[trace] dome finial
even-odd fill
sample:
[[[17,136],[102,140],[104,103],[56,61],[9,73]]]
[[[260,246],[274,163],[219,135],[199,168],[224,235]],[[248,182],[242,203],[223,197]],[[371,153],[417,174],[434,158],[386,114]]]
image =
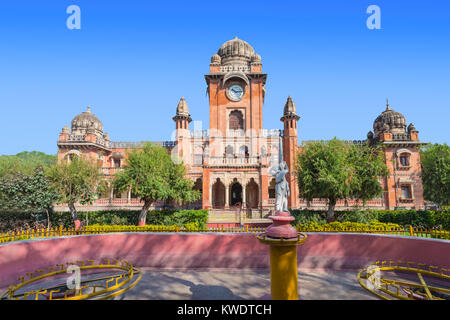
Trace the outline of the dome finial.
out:
[[[90,113],[91,111],[91,110],[90,106],[87,106],[87,112]]]
[[[389,110],[390,110],[389,105],[388,98],[386,98],[386,111]]]

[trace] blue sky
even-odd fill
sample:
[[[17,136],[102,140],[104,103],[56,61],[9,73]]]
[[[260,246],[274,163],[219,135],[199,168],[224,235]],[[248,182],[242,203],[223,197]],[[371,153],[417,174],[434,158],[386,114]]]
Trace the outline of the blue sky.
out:
[[[55,155],[58,135],[64,125],[70,125],[71,119],[90,105],[93,113],[99,117],[113,141],[169,140],[174,127],[172,118],[181,95],[186,98],[193,119],[203,121],[204,129],[209,127],[209,108],[204,74],[209,72],[210,58],[224,42],[237,36],[251,44],[262,57],[263,71],[268,74],[264,112],[264,127],[269,129],[282,128],[280,118],[287,95],[293,96],[299,116],[299,140],[340,138],[345,139],[364,139],[374,120],[384,110],[387,97],[393,109],[404,114],[408,123],[413,122],[423,142],[449,143],[450,89],[450,2],[446,0],[424,1],[323,1],[178,1],[28,0],[1,0],[0,8],[0,154],[13,154],[26,150],[38,150]],[[81,30],[69,30],[66,26],[66,8],[74,3],[81,8]],[[373,3],[381,8],[381,30],[368,30],[366,8]]]

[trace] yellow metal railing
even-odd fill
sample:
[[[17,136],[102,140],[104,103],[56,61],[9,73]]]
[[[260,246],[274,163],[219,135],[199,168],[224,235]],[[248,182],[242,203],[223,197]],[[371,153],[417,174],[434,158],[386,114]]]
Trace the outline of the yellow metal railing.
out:
[[[422,228],[413,228],[412,226],[404,227],[394,227],[374,226],[352,227],[333,226],[325,225],[315,227],[311,227],[303,228],[297,225],[297,231],[302,232],[328,232],[351,233],[364,233],[383,234],[390,235],[409,236],[429,238],[439,239],[450,240],[450,231]]]
[[[248,225],[240,226],[225,226],[223,225],[215,227],[198,229],[196,228],[187,228],[176,226],[158,226],[148,225],[146,226],[88,226],[76,231],[74,228],[63,228],[62,226],[55,228],[22,230],[22,231],[3,233],[0,234],[0,244],[14,241],[36,239],[52,238],[70,236],[101,234],[109,233],[138,232],[206,232],[220,233],[224,232],[231,233],[260,233],[265,231],[265,227],[253,227]],[[408,227],[380,227],[376,226],[354,227],[340,227],[325,225],[315,227],[296,227],[298,232],[308,233],[321,232],[350,233],[358,233],[381,234],[403,236],[409,236],[450,240],[450,231]]]
[[[61,300],[110,299],[123,293],[134,287],[142,279],[142,272],[130,263],[124,260],[114,259],[103,259],[98,263],[94,265],[94,260],[84,260],[56,265],[26,273],[26,275],[18,278],[18,282],[10,285],[7,291],[0,293],[0,300],[4,299],[15,300],[27,300],[31,299],[38,300],[44,299],[49,300]],[[67,274],[69,266],[77,266],[79,271],[80,283],[78,288],[70,289],[64,281],[61,281],[61,275]],[[81,272],[86,272],[86,274],[82,276]]]
[[[359,284],[366,290],[380,298],[387,300],[392,300],[396,299],[405,300],[442,300],[450,298],[450,270],[436,266],[429,265],[422,263],[398,261],[378,261],[359,271],[357,277]],[[415,274],[418,280],[414,281]],[[427,282],[423,277],[427,276]]]

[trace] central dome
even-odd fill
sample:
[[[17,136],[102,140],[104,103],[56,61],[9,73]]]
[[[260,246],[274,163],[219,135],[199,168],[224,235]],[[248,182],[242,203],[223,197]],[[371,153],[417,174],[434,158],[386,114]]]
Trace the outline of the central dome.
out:
[[[402,133],[406,133],[406,120],[404,116],[400,113],[394,110],[390,109],[388,102],[387,105],[386,110],[379,115],[374,122],[373,126],[374,130],[376,136],[379,136],[383,132],[389,132],[395,134]]]
[[[236,37],[235,38],[224,43],[219,49],[217,53],[220,56],[222,65],[229,65],[242,64],[246,65],[250,64],[251,60],[255,55],[255,51],[250,44]]]
[[[102,134],[103,128],[101,121],[90,111],[90,106],[86,111],[74,117],[71,123],[72,129],[72,134],[84,134],[89,133]]]

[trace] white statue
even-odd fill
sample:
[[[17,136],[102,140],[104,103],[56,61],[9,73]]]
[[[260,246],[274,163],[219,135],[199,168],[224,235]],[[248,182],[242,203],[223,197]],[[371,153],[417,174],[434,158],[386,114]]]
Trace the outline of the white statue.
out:
[[[285,161],[282,161],[279,165],[271,167],[268,174],[275,176],[276,188],[275,186],[276,194],[276,200],[275,205],[276,211],[283,212],[288,212],[288,203],[287,198],[290,194],[289,186],[285,176],[290,171]]]

